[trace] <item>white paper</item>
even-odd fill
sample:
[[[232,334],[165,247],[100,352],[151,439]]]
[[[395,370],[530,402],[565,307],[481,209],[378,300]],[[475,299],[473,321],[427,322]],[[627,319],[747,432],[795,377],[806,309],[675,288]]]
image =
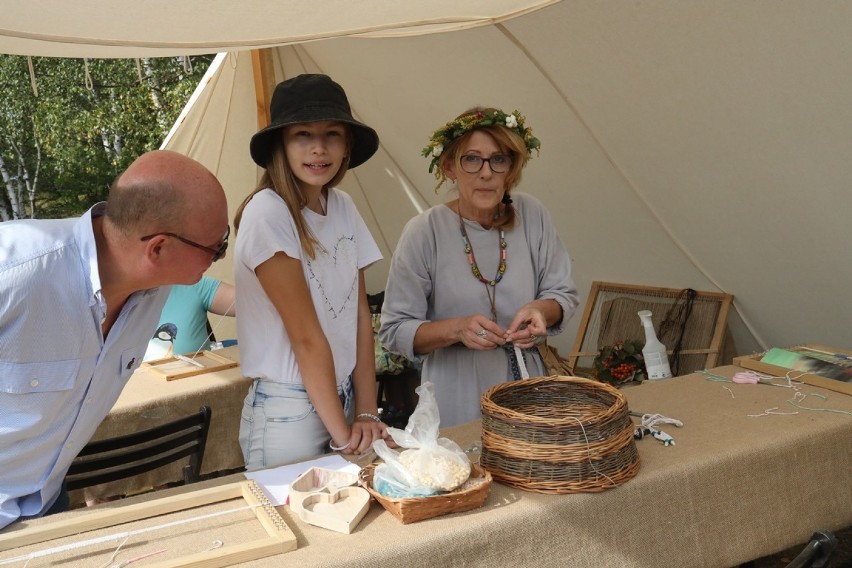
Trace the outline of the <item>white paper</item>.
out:
[[[289,494],[289,485],[297,478],[311,468],[315,467],[338,471],[349,472],[357,474],[361,468],[357,464],[349,462],[337,454],[333,454],[309,461],[267,469],[245,472],[246,479],[255,481],[265,492],[273,505],[277,506],[286,504]]]

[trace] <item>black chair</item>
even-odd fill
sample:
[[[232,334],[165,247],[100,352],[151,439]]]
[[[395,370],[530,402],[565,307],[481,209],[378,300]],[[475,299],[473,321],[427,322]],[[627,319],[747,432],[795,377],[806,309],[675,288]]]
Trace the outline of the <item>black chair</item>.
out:
[[[79,489],[130,477],[153,470],[189,456],[189,464],[183,468],[184,482],[188,484],[199,480],[212,411],[206,404],[196,414],[136,433],[88,443],[74,460],[65,478],[67,491]]]
[[[825,530],[820,530],[813,533],[809,542],[805,544],[803,548],[792,561],[785,565],[785,568],[827,568],[830,566],[829,561],[838,544],[838,539],[832,532]],[[738,565],[738,568],[753,568],[757,565],[754,560]]]
[[[837,539],[832,532],[825,530],[814,532],[810,540],[799,554],[788,564],[786,568],[823,568],[827,567],[831,556],[837,545]]]

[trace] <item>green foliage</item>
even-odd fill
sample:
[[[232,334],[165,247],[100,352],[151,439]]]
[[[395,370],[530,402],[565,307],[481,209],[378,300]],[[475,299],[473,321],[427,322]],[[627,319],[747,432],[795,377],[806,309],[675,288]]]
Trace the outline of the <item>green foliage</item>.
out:
[[[212,56],[192,57],[192,73],[186,73],[182,58],[155,58],[136,60],[88,60],[88,77],[83,59],[32,58],[38,96],[34,93],[26,57],[0,55],[0,146],[0,220],[24,217],[65,217],[78,215],[105,197],[114,178],[139,155],[160,145],[212,60]]]

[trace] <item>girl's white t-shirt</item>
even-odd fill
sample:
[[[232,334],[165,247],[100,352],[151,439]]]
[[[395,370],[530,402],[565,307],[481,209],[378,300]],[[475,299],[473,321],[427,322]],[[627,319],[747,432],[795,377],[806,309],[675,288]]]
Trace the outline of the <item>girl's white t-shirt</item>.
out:
[[[305,207],[302,213],[310,229],[321,244],[312,260],[304,254],[293,219],[283,199],[270,188],[258,192],[244,208],[236,241],[234,266],[236,291],[237,325],[241,366],[244,376],[288,383],[303,383],[288,335],[281,318],[257,279],[254,269],[278,252],[300,260],[316,313],[332,350],[337,384],[342,384],[353,371],[356,361],[359,271],[382,258],[381,253],[349,195],[331,187],[328,191],[327,213],[324,217]]]

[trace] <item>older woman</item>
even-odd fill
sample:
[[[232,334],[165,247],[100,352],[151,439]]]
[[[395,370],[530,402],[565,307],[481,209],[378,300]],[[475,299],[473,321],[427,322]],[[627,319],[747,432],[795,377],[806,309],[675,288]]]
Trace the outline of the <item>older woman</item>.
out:
[[[434,170],[440,187],[447,179],[456,184],[457,198],[422,213],[408,222],[393,256],[383,306],[380,338],[389,350],[423,362],[422,380],[434,383],[443,427],[480,418],[480,395],[490,386],[521,377],[525,369],[529,376],[542,376],[546,370],[535,346],[542,336],[558,334],[578,306],[578,295],[571,277],[570,260],[543,205],[530,195],[512,192],[531,153],[541,145],[518,111],[507,114],[496,108],[472,108],[435,132],[423,154],[431,159],[430,172]]]

